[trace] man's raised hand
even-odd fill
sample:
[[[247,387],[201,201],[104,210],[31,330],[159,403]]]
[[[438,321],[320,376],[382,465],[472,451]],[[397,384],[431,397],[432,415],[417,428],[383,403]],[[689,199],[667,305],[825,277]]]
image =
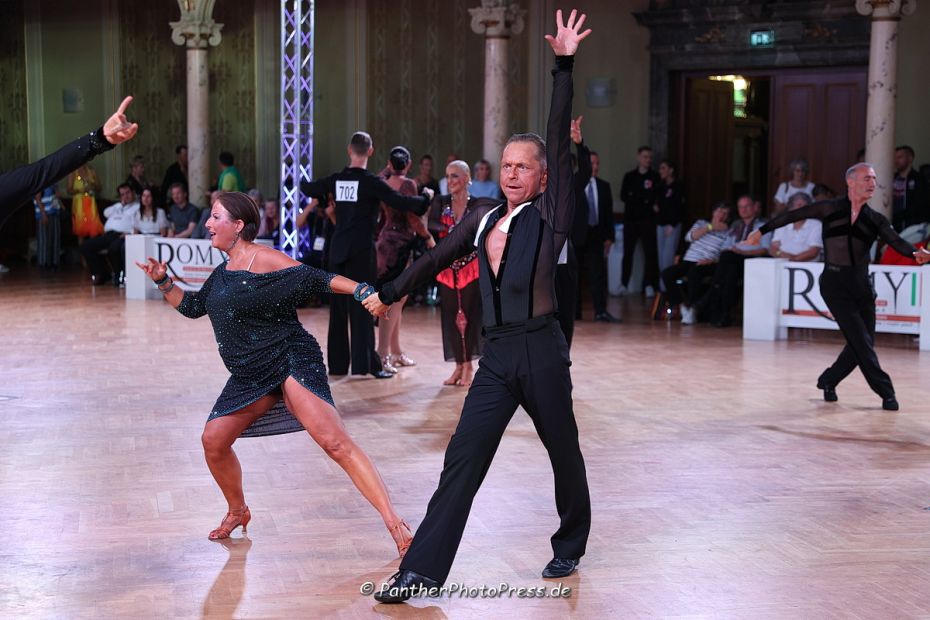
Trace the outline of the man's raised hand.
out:
[[[580,114],[578,118],[571,121],[570,133],[572,142],[576,144],[580,144],[583,140],[583,135],[581,129],[581,124],[584,116]]]
[[[138,124],[129,122],[125,114],[127,108],[133,99],[130,95],[123,100],[118,109],[105,123],[103,127],[103,133],[106,140],[112,144],[116,145],[131,139],[135,136],[138,130]]]
[[[544,38],[548,41],[556,56],[571,56],[575,54],[580,42],[591,33],[591,29],[580,32],[582,26],[586,18],[585,13],[576,19],[577,15],[577,10],[573,9],[570,14],[567,25],[563,23],[562,11],[560,9],[556,11],[556,26],[557,28],[555,36],[546,34]]]

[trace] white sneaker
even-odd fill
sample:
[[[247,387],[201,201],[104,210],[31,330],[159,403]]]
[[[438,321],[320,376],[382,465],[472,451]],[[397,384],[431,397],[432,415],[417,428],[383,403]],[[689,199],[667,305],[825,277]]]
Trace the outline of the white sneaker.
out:
[[[628,292],[627,287],[621,284],[618,291],[618,295],[621,296],[626,295]]]
[[[0,273],[6,273],[10,271],[10,269],[6,266],[2,264],[0,264]]]
[[[687,325],[691,325],[695,323],[695,310],[690,307],[685,305],[681,305],[680,308],[681,316],[681,320],[682,324]]]
[[[645,297],[647,298],[651,298],[655,297],[655,291],[653,287],[651,286],[646,286],[645,289]]]

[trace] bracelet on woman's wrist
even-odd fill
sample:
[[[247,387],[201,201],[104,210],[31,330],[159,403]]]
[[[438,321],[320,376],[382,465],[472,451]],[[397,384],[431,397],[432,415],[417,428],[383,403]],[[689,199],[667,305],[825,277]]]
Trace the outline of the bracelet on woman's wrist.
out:
[[[170,279],[167,273],[163,276],[163,277],[158,280],[155,281],[155,285],[160,287],[161,286],[165,284]]]
[[[360,282],[356,287],[354,291],[353,296],[356,301],[362,302],[368,297],[376,292],[372,286],[364,282]]]
[[[159,287],[159,291],[164,295],[167,295],[175,286],[175,282],[171,281],[169,286],[163,289],[164,288]]]

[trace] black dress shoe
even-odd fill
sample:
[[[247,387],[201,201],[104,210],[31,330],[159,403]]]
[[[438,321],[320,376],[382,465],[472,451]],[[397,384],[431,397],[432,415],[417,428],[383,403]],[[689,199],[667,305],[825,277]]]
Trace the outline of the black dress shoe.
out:
[[[374,594],[374,599],[381,603],[395,604],[404,602],[413,596],[438,596],[441,584],[430,578],[410,570],[401,569],[392,576],[390,584],[383,584]]]
[[[382,369],[382,370],[371,372],[370,374],[374,377],[378,379],[388,379],[394,377],[394,373],[392,373]]]
[[[615,317],[608,312],[602,312],[595,315],[595,321],[598,322],[614,323],[618,323],[622,322],[621,319]]]
[[[546,566],[542,573],[542,577],[547,578],[560,578],[569,576],[575,571],[581,560],[574,559],[554,558]]]
[[[882,409],[890,411],[895,411],[899,410],[899,404],[895,397],[893,396],[888,398],[884,398],[882,404]]]
[[[824,401],[829,402],[838,402],[838,397],[834,387],[824,387],[823,390],[823,397]]]

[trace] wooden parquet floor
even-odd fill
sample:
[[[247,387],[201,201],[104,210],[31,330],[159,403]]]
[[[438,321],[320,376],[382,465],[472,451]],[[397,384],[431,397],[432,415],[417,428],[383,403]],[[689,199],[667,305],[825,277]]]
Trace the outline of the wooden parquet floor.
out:
[[[90,287],[76,274],[45,276],[23,270],[0,277],[0,618],[649,618],[930,618],[930,355],[920,355],[905,337],[883,339],[879,355],[896,384],[902,412],[885,413],[858,373],[839,388],[840,403],[823,403],[814,387],[815,376],[839,352],[835,336],[777,343],[743,342],[738,330],[648,322],[642,301],[611,299],[612,309],[627,316],[622,326],[580,322],[573,352],[576,413],[593,497],[593,530],[579,572],[563,582],[572,589],[569,598],[446,598],[417,600],[406,606],[385,607],[358,593],[363,582],[387,579],[397,565],[391,540],[376,513],[305,434],[243,440],[237,443],[253,517],[248,536],[222,544],[206,540],[226,508],[203,461],[199,438],[207,413],[226,379],[208,320],[189,321],[159,302],[126,301],[121,290]],[[414,527],[420,521],[440,473],[444,448],[457,421],[464,391],[439,385],[451,370],[441,359],[438,315],[432,309],[414,309],[405,314],[404,343],[419,365],[388,381],[339,379],[332,388],[349,430],[379,466],[400,511]],[[549,462],[528,417],[517,412],[476,502],[449,582],[477,586],[552,587],[538,575],[550,556],[548,538],[557,526]],[[300,312],[311,334],[325,334],[326,309]]]

